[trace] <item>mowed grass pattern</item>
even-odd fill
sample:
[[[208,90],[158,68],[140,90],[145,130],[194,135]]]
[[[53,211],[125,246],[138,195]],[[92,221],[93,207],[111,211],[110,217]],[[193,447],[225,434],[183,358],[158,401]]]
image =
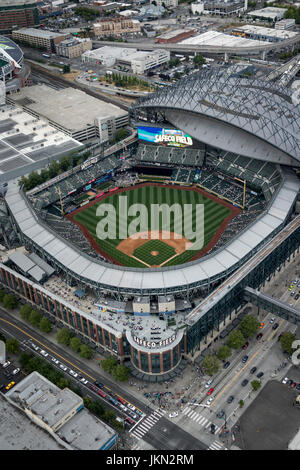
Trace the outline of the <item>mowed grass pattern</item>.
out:
[[[176,254],[175,249],[167,244],[160,240],[150,240],[144,244],[136,249],[133,254],[136,257],[151,266],[155,265],[159,265],[161,264]],[[151,253],[155,251],[159,253],[156,256]]]
[[[134,204],[139,203],[144,205],[148,210],[148,227],[151,231],[151,204],[167,204],[169,207],[178,202],[182,207],[182,214],[184,204],[191,204],[193,209],[189,213],[188,220],[191,224],[193,230],[196,229],[195,215],[196,209],[196,204],[204,204],[204,244],[203,248],[208,244],[225,218],[230,215],[230,209],[207,197],[196,191],[189,191],[176,188],[147,185],[135,188],[118,194],[114,194],[96,203],[92,206],[75,215],[74,219],[85,227],[89,232],[101,249],[121,264],[132,267],[145,267],[145,265],[119,251],[116,247],[122,240],[118,238],[120,229],[126,230],[129,224],[137,218],[138,214],[128,218],[126,222],[124,217],[119,220],[119,207],[120,197],[127,196],[127,204],[128,208]],[[116,225],[116,239],[99,240],[96,234],[96,227],[101,218],[96,215],[97,208],[102,204],[112,204],[116,211],[117,216]],[[194,256],[197,252],[188,250],[183,253],[164,265],[165,266],[182,263],[186,262]],[[174,219],[171,214],[170,227],[162,227],[162,217],[160,217],[160,230],[169,229],[172,233],[174,230]],[[142,230],[138,226],[137,231]],[[184,236],[184,231],[182,227],[182,233]]]

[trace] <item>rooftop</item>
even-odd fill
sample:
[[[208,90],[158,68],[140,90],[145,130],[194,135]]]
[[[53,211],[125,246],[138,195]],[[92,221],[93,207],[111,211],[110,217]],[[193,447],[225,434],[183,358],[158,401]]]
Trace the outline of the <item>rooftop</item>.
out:
[[[37,372],[34,372],[27,376],[20,382],[16,384],[14,388],[7,393],[10,398],[24,409],[30,410],[36,417],[52,428],[72,410],[82,405],[82,398],[67,388],[62,390],[47,379]]]
[[[180,44],[187,45],[187,44],[194,45],[200,45],[228,47],[245,47],[245,48],[257,45],[263,45],[269,43],[266,41],[260,41],[232,36],[230,35],[215,31],[208,31],[199,35],[180,41]]]
[[[114,430],[96,417],[88,412],[87,410],[83,409],[60,428],[57,434],[64,440],[68,442],[73,448],[83,450],[99,450],[106,446],[107,442],[111,440],[116,434]]]
[[[196,32],[196,30],[192,29],[181,28],[179,29],[173,30],[165,33],[159,36],[158,38],[161,39],[169,39],[185,33],[193,31]]]
[[[24,175],[31,171],[31,167],[38,162],[42,162],[63,155],[82,146],[80,143],[50,126],[46,121],[36,118],[14,105],[4,105],[0,107],[0,181],[8,180],[16,176]]]
[[[240,27],[234,28],[237,30],[245,31],[246,33],[272,37],[284,40],[285,39],[289,39],[294,37],[297,36],[298,32],[285,30],[280,30],[272,28],[268,28],[254,25],[245,25]]]
[[[89,95],[82,91],[73,88],[55,89],[51,88],[44,84],[22,88],[19,93],[14,94],[13,98],[17,103],[26,105],[27,108],[50,121],[74,132],[82,129],[89,125],[93,127],[95,119],[108,116],[115,117],[124,116],[128,113],[122,110],[116,106],[102,101]]]
[[[62,35],[62,33],[58,33],[51,31],[47,30],[43,30],[35,28],[22,28],[20,29],[15,31],[15,32],[26,35],[31,36],[37,37],[45,39],[52,39],[63,36]]]

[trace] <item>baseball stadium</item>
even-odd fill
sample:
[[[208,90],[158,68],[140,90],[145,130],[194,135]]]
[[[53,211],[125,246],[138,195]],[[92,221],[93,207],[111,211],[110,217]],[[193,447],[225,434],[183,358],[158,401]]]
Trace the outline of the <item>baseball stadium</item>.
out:
[[[300,246],[300,222],[295,209],[299,190],[298,169],[300,165],[300,105],[294,103],[289,89],[242,73],[234,67],[213,71],[205,71],[186,78],[137,100],[130,110],[132,134],[120,143],[56,178],[27,192],[15,184],[10,184],[4,200],[11,225],[26,253],[30,253],[54,271],[53,275],[38,279],[9,261],[0,266],[2,283],[39,306],[46,314],[79,333],[88,341],[113,353],[120,359],[129,361],[134,375],[160,380],[177,372],[187,358],[196,358],[206,351],[212,341],[221,333],[232,330],[232,321],[238,322],[239,310],[259,288]],[[183,221],[189,225],[191,236],[197,232],[197,206],[203,207],[202,242],[198,243],[183,230]],[[165,218],[159,211],[153,227],[152,205],[175,207],[183,214],[186,205],[190,210],[185,218],[170,210]],[[105,219],[107,225],[114,225],[114,236],[106,239],[99,235],[99,222]],[[298,318],[292,308],[287,306],[284,312],[291,321]],[[90,306],[71,297],[70,291],[81,298],[89,298]],[[143,205],[145,214],[132,210],[137,205]]]

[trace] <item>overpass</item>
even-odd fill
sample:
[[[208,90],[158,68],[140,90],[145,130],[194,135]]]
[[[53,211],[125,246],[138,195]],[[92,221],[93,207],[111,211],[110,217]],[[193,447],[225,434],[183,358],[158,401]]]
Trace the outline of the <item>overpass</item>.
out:
[[[267,52],[293,48],[300,42],[300,33],[298,35],[280,42],[254,45],[250,47],[236,46],[237,47],[218,45],[219,46],[200,44],[202,45],[196,45],[175,43],[167,44],[156,43],[148,44],[137,42],[121,42],[101,41],[93,40],[93,49],[105,46],[128,48],[133,48],[148,51],[152,51],[156,49],[163,49],[171,51],[169,52],[186,53],[203,53],[220,55],[223,54],[227,57],[231,54],[243,55],[244,54],[262,54],[263,58],[264,58]]]
[[[248,286],[247,286],[244,291],[245,300],[255,305],[260,308],[267,310],[275,315],[279,316],[290,322],[295,324],[300,325],[300,311],[291,306],[288,305],[281,301]]]
[[[297,74],[300,69],[300,54],[298,54],[298,55],[292,58],[291,60],[277,68],[273,70],[266,76],[266,80],[270,81],[278,78],[281,77],[279,82],[281,86],[286,86],[293,77]]]

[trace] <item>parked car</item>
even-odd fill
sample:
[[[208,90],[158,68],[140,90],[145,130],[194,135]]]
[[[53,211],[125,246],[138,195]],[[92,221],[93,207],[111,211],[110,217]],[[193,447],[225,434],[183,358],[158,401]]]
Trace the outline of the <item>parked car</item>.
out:
[[[249,381],[246,379],[244,379],[241,384],[243,387],[247,385]]]
[[[17,368],[13,370],[12,373],[14,375],[18,374],[20,372],[20,368]]]
[[[250,374],[254,374],[256,372],[257,368],[258,367],[253,367],[252,369],[251,367]]]
[[[259,372],[257,375],[257,378],[261,378],[264,374],[263,372]]]
[[[271,324],[274,323],[275,319],[275,317],[273,317],[271,318],[269,323]]]
[[[210,406],[211,402],[213,401],[213,397],[211,397],[207,400],[206,405]]]
[[[230,404],[230,402],[231,404],[234,399],[234,395],[233,397],[232,395],[228,397],[227,402],[228,403]]]
[[[298,384],[297,384],[295,388],[296,390],[300,390],[300,383]]]
[[[247,341],[242,347],[243,350],[247,349],[248,345],[249,347],[249,342]]]
[[[285,377],[282,381],[283,384],[286,384],[288,381],[289,380],[288,377]]]
[[[78,377],[78,373],[77,373],[74,371],[70,369],[69,372],[69,374],[76,378]]]
[[[7,367],[11,364],[10,361],[7,361],[3,363],[2,367],[5,368]]]
[[[277,323],[275,323],[272,328],[274,330],[276,330],[279,326],[279,324]]]
[[[249,357],[246,355],[244,357],[243,355],[242,362],[242,363],[246,363]]]
[[[293,380],[290,379],[285,383],[289,386],[291,386],[293,384]]]
[[[126,416],[125,421],[126,421],[130,424],[133,425],[134,423],[134,422],[131,418],[127,417]]]
[[[207,394],[208,396],[212,394],[215,389],[213,387],[211,388],[207,391]]]
[[[80,381],[81,382],[86,385],[88,384],[88,380],[84,379],[86,378],[81,378]]]
[[[228,361],[224,363],[223,368],[226,369],[230,366],[230,362]]]
[[[169,417],[172,418],[177,417],[178,416],[178,412],[175,411],[175,412],[169,414]]]
[[[262,333],[259,333],[256,337],[257,340],[261,339],[263,335]]]
[[[295,382],[294,381],[291,385],[291,388],[295,389],[294,388],[296,387],[297,383]]]
[[[66,371],[67,369],[67,367],[63,364],[62,363],[58,366],[63,370]]]

